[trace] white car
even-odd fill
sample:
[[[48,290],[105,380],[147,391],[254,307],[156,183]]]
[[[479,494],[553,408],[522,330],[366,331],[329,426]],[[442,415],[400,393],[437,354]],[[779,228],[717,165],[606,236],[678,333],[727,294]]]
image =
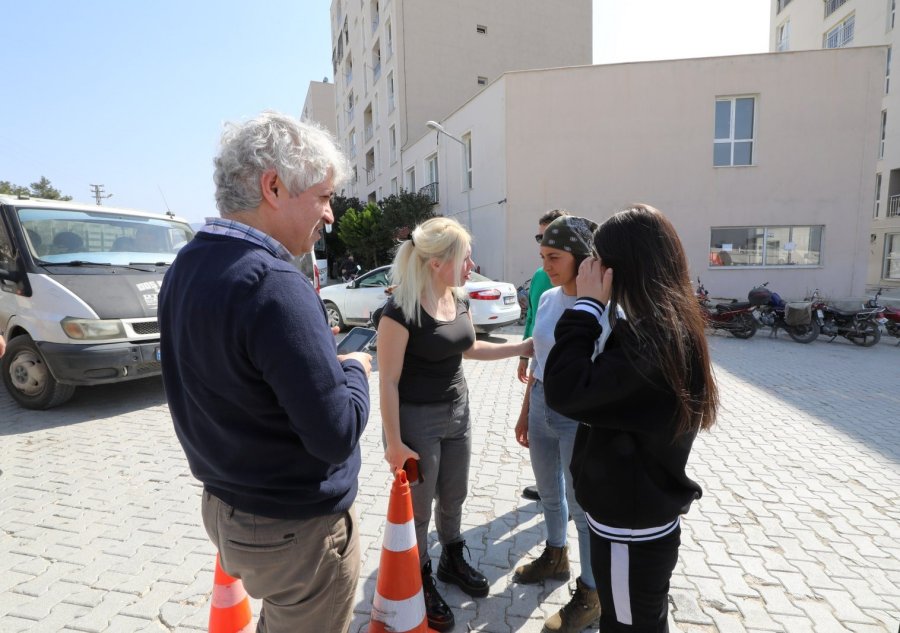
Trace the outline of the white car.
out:
[[[342,330],[353,325],[364,325],[369,321],[371,313],[383,304],[387,298],[385,291],[390,284],[388,276],[391,266],[382,266],[364,274],[348,284],[341,283],[322,288],[319,294],[326,307],[330,326],[339,326]],[[464,287],[470,303],[470,311],[476,332],[486,333],[503,326],[514,323],[519,319],[521,312],[517,299],[515,287],[511,283],[493,281],[473,271]]]

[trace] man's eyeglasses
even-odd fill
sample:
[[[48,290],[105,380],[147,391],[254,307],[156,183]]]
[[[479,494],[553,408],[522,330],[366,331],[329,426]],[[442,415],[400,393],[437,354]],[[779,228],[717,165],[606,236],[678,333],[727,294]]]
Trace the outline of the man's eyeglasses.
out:
[[[543,234],[536,234],[534,237],[536,242],[539,244],[541,243],[543,236]]]

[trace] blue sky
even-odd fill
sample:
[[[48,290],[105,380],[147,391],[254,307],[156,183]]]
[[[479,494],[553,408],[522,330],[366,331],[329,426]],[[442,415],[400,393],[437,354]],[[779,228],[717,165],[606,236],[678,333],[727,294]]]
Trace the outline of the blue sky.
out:
[[[309,80],[331,79],[329,0],[216,0],[134,2],[107,0],[56,1],[48,0],[8,1],[3,8],[4,43],[0,66],[3,89],[0,112],[0,179],[24,186],[46,175],[58,189],[80,201],[93,202],[89,184],[101,184],[114,196],[103,204],[164,212],[166,208],[195,222],[215,213],[211,162],[224,121],[244,119],[269,108],[300,116]],[[766,51],[768,41],[769,0],[595,0],[595,63]]]

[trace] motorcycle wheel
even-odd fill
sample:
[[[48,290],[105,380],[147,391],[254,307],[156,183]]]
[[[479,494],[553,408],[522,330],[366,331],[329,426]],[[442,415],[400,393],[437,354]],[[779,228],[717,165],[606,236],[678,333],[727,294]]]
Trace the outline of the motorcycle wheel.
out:
[[[729,330],[736,338],[743,339],[748,339],[754,336],[758,328],[758,323],[750,314],[744,313],[736,317],[733,328]]]
[[[820,327],[817,321],[812,320],[809,324],[793,326],[788,326],[785,328],[789,336],[795,341],[799,343],[807,344],[815,340],[820,335]]]
[[[876,323],[869,321],[864,324],[861,328],[861,332],[857,334],[850,333],[848,336],[853,344],[860,346],[865,347],[870,347],[876,344],[880,341],[881,335],[880,327]]]

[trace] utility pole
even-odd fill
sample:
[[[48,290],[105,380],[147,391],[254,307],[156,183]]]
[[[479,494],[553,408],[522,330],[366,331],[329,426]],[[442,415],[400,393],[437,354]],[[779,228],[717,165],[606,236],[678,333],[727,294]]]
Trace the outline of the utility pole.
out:
[[[100,184],[91,184],[92,193],[96,199],[96,203],[99,207],[102,203],[102,199],[109,198],[113,196],[113,194],[104,195],[104,185]]]

